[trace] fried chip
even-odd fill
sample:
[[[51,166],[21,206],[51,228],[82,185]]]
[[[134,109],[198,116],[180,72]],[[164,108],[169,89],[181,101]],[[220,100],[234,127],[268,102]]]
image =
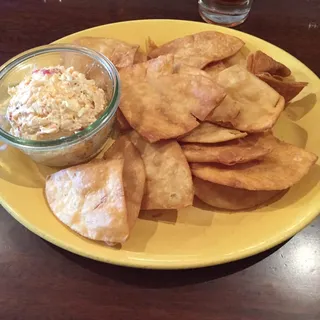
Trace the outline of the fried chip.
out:
[[[228,141],[236,139],[245,137],[247,134],[239,131],[218,126],[207,122],[203,122],[196,128],[186,135],[178,139],[178,140],[182,142],[201,143],[215,143]]]
[[[145,54],[142,50],[138,49],[135,54],[133,64],[142,63],[147,61],[147,57],[146,52]]]
[[[240,112],[240,107],[238,103],[228,95],[225,96],[225,97],[219,105],[206,117],[206,121],[219,124],[220,123],[225,124],[232,123],[233,120],[236,119]]]
[[[231,119],[228,124],[229,125],[238,130],[248,132],[262,132],[272,128],[284,108],[284,98],[280,96],[277,92],[268,85],[248,71],[240,66],[235,65],[219,73],[217,79],[217,83],[225,89],[229,97],[234,100],[240,109],[238,116],[234,119]]]
[[[308,84],[307,82],[293,82],[283,81],[278,78],[276,78],[271,75],[267,73],[262,73],[264,74],[257,74],[257,77],[268,84],[271,87],[275,90],[282,96],[283,96],[287,104],[290,101],[300,93]]]
[[[174,54],[176,62],[196,67],[201,69],[211,62],[218,61],[230,57],[240,50],[244,44],[243,41],[233,36],[213,31],[205,31],[203,32],[197,33],[173,40],[163,45],[156,48],[148,53],[149,57],[153,58],[171,53]]]
[[[212,79],[215,80],[216,80],[218,74],[222,71],[227,68],[225,64],[221,61],[217,62],[214,62],[209,64],[205,66],[203,70],[208,74],[209,74]]]
[[[128,215],[128,219],[129,229],[132,229],[137,219],[139,214],[144,191],[146,176],[144,164],[139,152],[132,143],[126,136],[122,136],[115,141],[115,143],[104,153],[104,159],[124,159],[123,175],[124,191],[127,210]]]
[[[224,64],[226,68],[227,68],[234,65],[239,65],[245,68],[246,68],[247,64],[247,58],[249,54],[249,50],[244,46],[235,54],[228,58],[224,60],[223,61]]]
[[[195,194],[199,199],[208,204],[214,207],[227,210],[240,210],[252,208],[262,204],[268,201],[276,196],[280,191],[249,190],[234,188],[226,186],[213,183],[194,177],[194,182]]]
[[[82,37],[74,40],[74,44],[92,49],[104,55],[111,60],[118,69],[130,66],[138,59],[143,59],[138,50],[139,45],[132,45],[122,41],[110,38],[94,37]],[[77,71],[85,74],[88,79],[93,79],[98,87],[102,88],[107,94],[110,99],[112,95],[112,84],[110,78],[106,76],[106,74],[95,61],[88,57],[71,52],[63,53],[63,63],[65,67],[72,67]]]
[[[157,58],[125,68],[122,68],[119,73],[123,85],[127,85],[130,86],[149,77],[156,77],[164,75],[169,75],[174,73],[174,59],[173,55],[168,55],[164,56],[161,56]]]
[[[118,127],[120,131],[126,131],[131,129],[131,127],[130,125],[122,113],[120,109],[118,109],[116,113],[116,120]]]
[[[56,217],[62,222],[76,232],[87,238],[105,242],[109,244],[120,243],[124,243],[129,235],[129,229],[125,197],[123,185],[123,159],[115,160],[96,160],[93,162],[72,167],[56,172],[46,179],[45,193],[49,206]]]
[[[121,68],[126,67],[133,65],[134,61],[139,45],[132,45],[122,41],[110,38],[94,37],[82,37],[75,40],[74,43],[78,45],[92,49],[99,52],[109,58],[117,68]],[[84,57],[77,57],[73,54],[73,64],[85,65]]]
[[[153,209],[178,209],[192,205],[193,199],[193,186],[191,174],[189,166],[179,144],[175,141],[166,142],[161,142],[150,144],[134,131],[128,135],[132,142],[140,152],[142,158],[146,169],[146,183],[145,194],[143,199],[141,208],[146,210]]]
[[[223,89],[214,83],[208,78],[201,76],[195,76],[184,74],[172,74],[167,76],[152,77],[148,77],[143,80],[136,83],[132,83],[132,76],[128,82],[123,77],[122,88],[122,94],[120,102],[120,109],[132,128],[150,142],[155,142],[162,139],[168,139],[177,137],[187,133],[199,125],[198,119],[203,121],[207,116],[220,102],[224,98],[225,94]]]
[[[149,37],[146,40],[145,45],[146,43],[146,49],[147,55],[149,58],[149,53],[154,50],[158,48],[158,47],[154,41]]]
[[[197,76],[201,76],[206,77],[210,79],[212,79],[212,78],[208,73],[201,69],[194,67],[182,64],[176,64],[174,67],[174,73],[185,74]]]
[[[230,141],[218,144],[202,144],[198,143],[192,144],[186,144],[182,145],[182,149],[189,163],[190,162],[209,162],[220,163],[226,165],[234,165],[238,163],[243,163],[251,161],[255,159],[259,159],[271,152],[272,146],[267,143],[268,136],[261,134],[251,134],[244,138]]]
[[[271,74],[272,75],[276,75],[284,77],[290,76],[291,74],[291,70],[287,67],[281,63],[275,60],[266,54],[259,50],[254,53],[250,54],[247,59],[247,69],[251,72],[255,74],[263,73],[266,72]]]
[[[318,157],[314,154],[290,144],[281,141],[271,136],[267,143],[274,149],[260,161],[256,161],[234,165],[233,167],[220,165],[195,163],[191,165],[192,173],[197,177],[211,182],[236,188],[251,190],[283,190],[288,188],[295,184],[305,176],[316,161]]]

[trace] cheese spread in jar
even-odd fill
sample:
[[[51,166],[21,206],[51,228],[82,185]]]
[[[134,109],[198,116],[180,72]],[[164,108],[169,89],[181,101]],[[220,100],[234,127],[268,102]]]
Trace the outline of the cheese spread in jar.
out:
[[[59,66],[38,69],[33,71],[32,74],[25,77],[21,83],[14,87],[9,88],[8,92],[11,97],[6,113],[6,117],[11,126],[10,133],[15,136],[26,139],[35,140],[51,140],[72,135],[73,134],[84,129],[97,120],[106,107],[108,102],[105,92],[95,84],[94,80],[86,79],[85,75],[74,70],[73,67],[67,68]]]

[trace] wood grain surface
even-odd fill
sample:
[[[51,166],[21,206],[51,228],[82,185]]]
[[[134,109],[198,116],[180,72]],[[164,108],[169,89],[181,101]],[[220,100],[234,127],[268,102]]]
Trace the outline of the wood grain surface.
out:
[[[159,271],[137,270],[104,264],[88,260],[59,249],[34,235],[16,222],[4,209],[0,209],[0,320],[20,319],[89,320],[102,319],[140,319],[232,320],[320,320],[320,218],[316,219],[313,223],[286,243],[267,252],[244,260],[219,266],[195,270],[175,271]],[[69,34],[86,28],[118,21],[152,18],[169,18],[202,21],[198,13],[197,0],[0,0],[0,65],[19,52],[35,46],[45,44]],[[319,76],[320,72],[320,0],[256,0],[248,19],[239,29],[262,38],[286,50],[303,62]]]

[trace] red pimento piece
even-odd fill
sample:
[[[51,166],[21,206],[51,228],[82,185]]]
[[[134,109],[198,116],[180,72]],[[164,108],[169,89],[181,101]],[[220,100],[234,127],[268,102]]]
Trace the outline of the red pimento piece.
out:
[[[42,68],[44,69],[37,69],[32,72],[33,73],[41,72],[44,75],[50,75],[56,73],[60,73],[60,70],[58,68],[54,68],[50,69]]]
[[[52,70],[43,69],[45,70],[41,70],[42,74],[47,75],[51,75],[52,73],[56,73]]]

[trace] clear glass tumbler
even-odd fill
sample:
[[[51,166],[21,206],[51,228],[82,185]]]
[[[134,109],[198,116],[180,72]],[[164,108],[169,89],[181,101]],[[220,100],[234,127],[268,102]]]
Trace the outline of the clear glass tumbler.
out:
[[[251,8],[253,0],[198,0],[199,8],[199,12],[201,16],[206,22],[221,25],[230,27],[238,25],[244,22],[247,18]]]

